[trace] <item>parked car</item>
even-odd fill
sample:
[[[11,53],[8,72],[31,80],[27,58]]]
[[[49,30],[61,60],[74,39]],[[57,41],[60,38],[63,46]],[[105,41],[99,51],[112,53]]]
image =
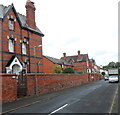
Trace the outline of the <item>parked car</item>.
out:
[[[111,75],[113,76],[109,76],[109,83],[112,82],[119,82],[119,77],[116,75]]]
[[[105,75],[104,78],[105,82],[107,80],[109,80],[109,75]]]

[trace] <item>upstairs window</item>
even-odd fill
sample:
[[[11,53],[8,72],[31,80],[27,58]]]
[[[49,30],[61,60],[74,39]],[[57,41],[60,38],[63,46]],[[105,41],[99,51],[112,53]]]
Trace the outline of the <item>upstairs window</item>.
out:
[[[26,43],[22,43],[22,54],[26,54]]]
[[[14,21],[10,19],[9,22],[9,28],[10,30],[14,30]]]
[[[27,54],[27,48],[28,40],[27,39],[23,39],[22,42],[22,54]]]
[[[9,41],[8,42],[8,46],[9,52],[14,52],[14,45],[17,38],[16,38],[12,35],[11,35],[7,36],[7,37]]]
[[[11,15],[8,15],[8,20],[9,18],[8,24],[9,30],[14,30],[15,24],[16,19]]]
[[[13,39],[9,39],[9,52],[14,52],[14,40]]]

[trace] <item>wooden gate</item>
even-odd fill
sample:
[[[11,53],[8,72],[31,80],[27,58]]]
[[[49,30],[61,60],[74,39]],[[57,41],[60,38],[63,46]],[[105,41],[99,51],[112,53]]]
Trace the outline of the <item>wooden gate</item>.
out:
[[[17,94],[18,98],[21,97],[28,95],[27,94],[27,84],[25,83],[27,83],[26,79],[26,75],[24,74],[20,74],[18,77],[18,88],[17,86],[18,90],[17,88]]]

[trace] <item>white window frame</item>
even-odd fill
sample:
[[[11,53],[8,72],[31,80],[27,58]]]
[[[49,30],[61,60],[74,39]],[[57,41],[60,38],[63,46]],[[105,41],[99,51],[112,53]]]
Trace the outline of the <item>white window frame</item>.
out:
[[[26,45],[26,43],[23,42],[22,45],[22,54],[27,54],[26,48],[27,50]]]
[[[14,40],[13,39],[9,39],[9,47],[8,45],[9,49],[9,52],[14,52]]]

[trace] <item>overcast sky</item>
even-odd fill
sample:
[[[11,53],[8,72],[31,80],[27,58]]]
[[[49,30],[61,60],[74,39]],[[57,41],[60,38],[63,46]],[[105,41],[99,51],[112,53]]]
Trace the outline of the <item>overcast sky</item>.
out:
[[[80,50],[81,54],[88,54],[90,59],[91,58],[95,59],[97,65],[105,65],[112,61],[117,62],[118,60],[118,1],[120,0],[31,0],[35,3],[36,11],[36,21],[37,25],[42,32],[43,32],[45,36],[43,38],[43,54],[46,55],[53,57],[58,58],[62,57],[64,52],[65,52],[67,56],[73,55],[77,55],[77,51]],[[27,0],[0,0],[0,4],[6,5],[7,6],[13,3],[17,11],[18,12],[24,15],[26,15],[26,11],[25,6]]]

